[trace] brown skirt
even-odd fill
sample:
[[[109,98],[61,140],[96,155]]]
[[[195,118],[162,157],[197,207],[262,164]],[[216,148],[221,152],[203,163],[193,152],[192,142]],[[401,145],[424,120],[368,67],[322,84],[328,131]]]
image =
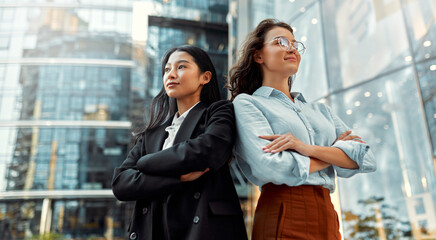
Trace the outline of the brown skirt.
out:
[[[291,187],[284,185],[275,185],[270,183],[263,186],[262,190],[255,213],[252,240],[294,239],[315,240],[333,240],[341,239],[339,228],[338,216],[331,202],[329,190],[320,186],[311,186],[307,185]]]

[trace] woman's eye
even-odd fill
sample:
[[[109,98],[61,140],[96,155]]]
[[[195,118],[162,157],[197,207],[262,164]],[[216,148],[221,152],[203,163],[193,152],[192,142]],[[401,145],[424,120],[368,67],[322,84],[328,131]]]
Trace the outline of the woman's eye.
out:
[[[170,68],[165,68],[164,70],[167,74],[170,70]]]
[[[180,65],[179,64],[178,69],[186,68],[184,65]]]

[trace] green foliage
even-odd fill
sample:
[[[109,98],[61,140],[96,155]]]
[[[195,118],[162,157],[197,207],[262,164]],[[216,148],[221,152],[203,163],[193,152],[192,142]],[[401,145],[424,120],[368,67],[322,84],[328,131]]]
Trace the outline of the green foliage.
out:
[[[363,211],[359,214],[352,211],[343,211],[342,213],[344,229],[344,240],[353,239],[376,240],[380,239],[380,235],[379,228],[381,227],[385,238],[390,240],[405,239],[412,239],[411,226],[409,222],[399,218],[397,215],[398,209],[394,206],[384,203],[384,198],[371,197],[365,200],[358,201],[358,204],[362,207]],[[377,215],[379,215],[379,219],[377,219]]]

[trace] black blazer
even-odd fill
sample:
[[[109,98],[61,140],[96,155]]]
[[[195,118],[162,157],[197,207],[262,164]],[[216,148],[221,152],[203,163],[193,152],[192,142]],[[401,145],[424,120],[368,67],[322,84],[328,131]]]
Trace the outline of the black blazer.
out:
[[[112,185],[113,192],[117,199],[124,201],[136,201],[135,209],[129,229],[129,239],[141,239],[145,240],[160,239],[171,239],[202,240],[206,239],[245,240],[247,237],[239,201],[230,173],[228,165],[234,142],[235,126],[233,104],[224,100],[213,103],[209,106],[201,102],[192,109],[183,122],[176,136],[172,147],[161,151],[163,143],[167,136],[165,128],[171,124],[172,118],[162,125],[151,130],[147,130],[129,153],[127,158],[120,167],[115,169]],[[180,176],[195,171],[202,171],[210,167],[210,171],[204,174],[197,180],[190,182],[180,182]]]

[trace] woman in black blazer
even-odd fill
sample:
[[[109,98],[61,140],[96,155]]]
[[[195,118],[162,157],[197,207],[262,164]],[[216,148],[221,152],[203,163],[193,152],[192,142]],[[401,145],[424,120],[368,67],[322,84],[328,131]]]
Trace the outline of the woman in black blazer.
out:
[[[230,102],[221,100],[215,69],[208,55],[202,49],[192,46],[183,46],[169,50],[162,61],[163,88],[153,100],[151,108],[151,119],[147,127],[139,135],[138,141],[120,167],[115,169],[112,185],[114,195],[121,201],[137,201],[129,229],[129,238],[133,240],[137,239],[158,240],[163,239],[170,240],[177,239],[198,240],[211,239],[242,240],[247,239],[242,213],[237,194],[228,167],[234,141],[235,128],[233,106]]]

